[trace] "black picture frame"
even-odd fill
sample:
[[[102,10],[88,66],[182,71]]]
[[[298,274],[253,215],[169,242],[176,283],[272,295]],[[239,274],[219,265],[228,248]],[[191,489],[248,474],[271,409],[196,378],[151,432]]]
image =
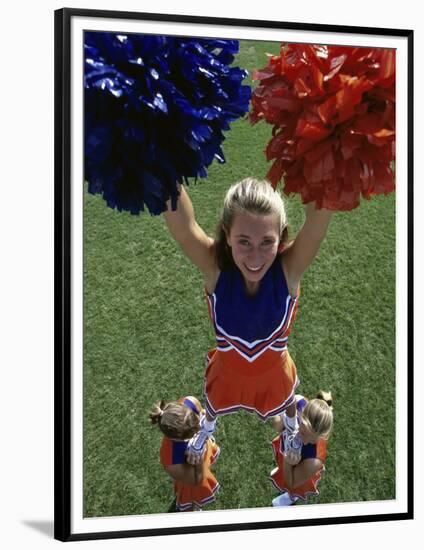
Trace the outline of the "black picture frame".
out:
[[[380,521],[413,519],[413,274],[413,30],[344,26],[190,16],[65,8],[54,12],[55,45],[55,386],[55,472],[54,537],[62,541],[69,541],[222,531],[242,530]],[[407,496],[405,509],[397,513],[365,514],[276,521],[251,521],[243,523],[218,523],[214,524],[164,527],[76,532],[72,525],[72,460],[71,456],[72,436],[72,390],[71,377],[73,352],[71,271],[73,259],[72,248],[72,230],[73,216],[71,196],[72,182],[72,98],[71,60],[72,52],[72,23],[78,18],[94,18],[109,21],[135,21],[176,23],[182,26],[188,25],[238,27],[249,29],[269,29],[327,33],[341,35],[369,35],[375,37],[393,37],[403,40],[407,51],[407,78],[404,83],[407,88],[406,101],[407,123],[405,167],[405,180],[407,184],[407,354],[407,403],[404,409],[407,425],[407,455],[406,462]]]

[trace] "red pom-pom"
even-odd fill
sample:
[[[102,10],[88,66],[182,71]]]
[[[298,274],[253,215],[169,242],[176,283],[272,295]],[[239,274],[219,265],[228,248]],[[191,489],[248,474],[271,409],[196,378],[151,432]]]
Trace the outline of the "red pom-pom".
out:
[[[285,194],[299,193],[304,203],[315,201],[316,207],[334,210],[351,210],[359,205],[361,195],[368,199],[375,194],[388,193],[394,190],[394,175],[393,170],[395,134],[395,51],[386,49],[290,44],[282,44],[280,55],[270,57],[268,65],[264,69],[254,72],[253,79],[261,81],[252,93],[251,123],[264,120],[273,125],[273,136],[266,149],[266,158],[275,161],[267,175],[274,188],[283,177]]]

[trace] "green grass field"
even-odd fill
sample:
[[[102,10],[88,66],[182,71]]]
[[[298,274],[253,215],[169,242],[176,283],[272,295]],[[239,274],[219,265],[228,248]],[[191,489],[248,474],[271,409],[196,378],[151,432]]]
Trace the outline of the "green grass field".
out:
[[[101,197],[85,193],[84,226],[84,516],[88,517],[111,516],[166,512],[173,497],[171,483],[159,464],[160,431],[147,421],[151,404],[161,398],[171,401],[189,393],[202,398],[205,352],[214,346],[214,335],[207,313],[201,276],[189,263],[167,233],[163,217],[133,216],[108,209]],[[395,499],[395,194],[366,201],[353,212],[335,214],[326,240],[317,258],[302,280],[300,307],[288,345],[301,381],[299,392],[312,398],[318,389],[331,389],[334,400],[335,427],[329,443],[326,471],[320,486],[321,495],[310,501],[325,503]],[[274,466],[270,442],[275,435],[269,424],[263,424],[253,415],[241,413],[219,418],[216,439],[222,451],[214,471],[221,486],[217,501],[207,509],[232,509],[269,506],[276,493],[266,477]],[[198,221],[207,233],[213,235],[226,189],[230,184],[250,175],[263,178],[269,168],[262,153],[271,133],[266,123],[251,127],[245,119],[234,123],[223,145],[227,164],[210,166],[208,179],[189,186]],[[237,64],[248,69],[265,66],[265,52],[277,53],[278,44],[243,42]],[[304,209],[296,197],[285,201],[293,235],[302,223]]]

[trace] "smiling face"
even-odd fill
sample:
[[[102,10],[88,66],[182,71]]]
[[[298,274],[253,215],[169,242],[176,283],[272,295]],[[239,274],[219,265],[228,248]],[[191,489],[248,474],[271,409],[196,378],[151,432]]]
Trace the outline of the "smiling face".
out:
[[[231,249],[232,255],[234,262],[241,272],[245,281],[247,290],[253,293],[257,290],[259,283],[275,259],[277,254],[280,238],[280,224],[278,215],[274,214],[264,215],[259,215],[247,213],[239,213],[235,215],[231,229],[226,232],[227,239],[227,243]]]

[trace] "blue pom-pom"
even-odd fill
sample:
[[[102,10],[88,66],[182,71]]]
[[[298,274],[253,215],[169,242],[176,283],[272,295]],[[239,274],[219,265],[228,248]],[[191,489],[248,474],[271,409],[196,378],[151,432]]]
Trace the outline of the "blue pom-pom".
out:
[[[146,206],[152,215],[166,211],[166,200],[171,199],[172,208],[176,207],[178,195],[177,184],[187,182],[187,178],[207,177],[206,169],[215,158],[221,163],[226,162],[221,146],[225,138],[223,132],[230,128],[230,123],[248,112],[251,88],[241,84],[248,72],[231,66],[239,46],[237,40],[203,39],[134,34],[124,35],[91,31],[85,33],[85,72],[84,76],[85,96],[85,178],[90,192],[102,194],[108,206],[138,214]]]

